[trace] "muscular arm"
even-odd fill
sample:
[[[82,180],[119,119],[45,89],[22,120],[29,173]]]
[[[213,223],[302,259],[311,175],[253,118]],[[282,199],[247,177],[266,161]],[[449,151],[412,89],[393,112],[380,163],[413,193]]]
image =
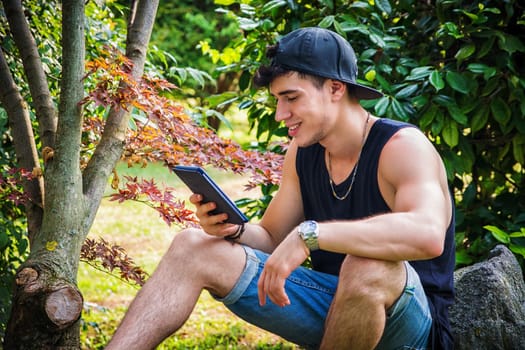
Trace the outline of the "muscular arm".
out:
[[[354,221],[339,221],[320,223],[319,247],[324,250],[383,260],[412,260],[432,258],[441,254],[443,247],[446,230],[451,218],[451,202],[447,187],[445,170],[440,158],[434,148],[424,135],[416,129],[408,128],[401,130],[388,142],[383,151],[379,163],[378,179],[381,191],[392,212]]]

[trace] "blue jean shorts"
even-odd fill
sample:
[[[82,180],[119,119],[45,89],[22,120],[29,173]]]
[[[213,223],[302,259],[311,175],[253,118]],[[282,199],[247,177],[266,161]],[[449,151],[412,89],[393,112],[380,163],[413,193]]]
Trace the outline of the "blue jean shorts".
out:
[[[313,349],[319,348],[324,332],[325,320],[337,287],[338,277],[333,275],[311,270],[302,266],[293,271],[285,283],[285,288],[291,304],[284,307],[277,306],[268,299],[265,306],[259,306],[257,284],[265,262],[268,257],[266,253],[244,246],[247,258],[244,270],[236,284],[227,296],[223,298],[215,298],[220,301],[235,314],[246,321],[281,337],[304,348]],[[386,324],[384,333],[376,349],[426,349],[428,342],[432,320],[427,300],[416,271],[406,262],[407,272],[407,283],[403,294],[387,312]]]

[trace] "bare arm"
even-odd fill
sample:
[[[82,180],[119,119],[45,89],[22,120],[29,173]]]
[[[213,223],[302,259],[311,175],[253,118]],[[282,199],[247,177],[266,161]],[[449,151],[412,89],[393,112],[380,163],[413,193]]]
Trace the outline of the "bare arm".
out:
[[[448,191],[444,167],[440,158],[435,149],[422,133],[412,128],[406,128],[398,132],[387,144],[382,153],[379,164],[378,179],[383,197],[392,210],[392,213],[378,215],[363,220],[326,222],[320,224],[319,244],[321,249],[336,252],[384,260],[411,260],[432,258],[441,254],[447,227],[451,217],[451,203]]]

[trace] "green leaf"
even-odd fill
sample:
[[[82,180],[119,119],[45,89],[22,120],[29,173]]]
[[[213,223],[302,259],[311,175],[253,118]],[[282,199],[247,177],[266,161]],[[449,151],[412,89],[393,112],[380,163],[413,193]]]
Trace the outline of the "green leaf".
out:
[[[0,251],[3,251],[5,247],[9,244],[9,238],[6,231],[2,230],[1,232],[0,230]]]
[[[509,243],[509,248],[513,253],[518,254],[525,258],[525,247],[517,245],[511,243],[510,245]]]
[[[244,70],[241,75],[239,79],[239,86],[240,90],[246,90],[249,86],[251,79],[251,75],[248,70]]]
[[[376,72],[375,80],[379,83],[383,90],[390,92],[392,89],[392,87],[388,81],[380,74]]]
[[[320,21],[322,22],[319,22],[318,26],[322,28],[328,28],[333,24],[334,20],[334,16],[330,15],[323,18],[324,19]]]
[[[432,73],[433,69],[433,67],[429,66],[423,66],[421,67],[417,67],[411,70],[410,75],[405,79],[410,80],[419,80],[423,79],[427,77]]]
[[[467,117],[456,104],[451,104],[447,106],[447,110],[448,110],[452,118],[458,123],[462,125],[466,125],[468,119]]]
[[[217,5],[224,6],[228,6],[233,4],[237,1],[233,0],[214,0],[214,3]]]
[[[245,18],[238,18],[239,28],[248,31],[250,31],[259,27],[260,23],[251,19]]]
[[[501,159],[505,158],[507,154],[508,154],[510,149],[511,143],[506,143],[502,146],[504,147],[500,147],[497,157],[497,159]]]
[[[478,15],[463,10],[462,13],[474,21],[477,21],[478,17]]]
[[[522,165],[525,165],[525,135],[518,134],[513,138],[512,142],[513,146],[513,155],[515,160]]]
[[[409,119],[409,117],[407,113],[403,107],[402,103],[400,103],[397,99],[393,99],[391,105],[394,115],[398,118],[404,121],[408,121]]]
[[[508,234],[502,230],[495,226],[489,225],[485,225],[484,228],[490,231],[493,237],[500,242],[505,244],[509,244],[510,242],[510,238]]]
[[[423,115],[420,120],[419,125],[422,129],[426,129],[433,121],[437,113],[438,109],[438,107],[434,105],[431,105]]]
[[[262,13],[266,13],[271,11],[276,8],[284,6],[286,6],[287,2],[284,0],[273,0],[266,3],[265,4],[262,8]]]
[[[210,95],[207,99],[208,103],[211,108],[215,108],[219,106],[220,105],[225,103],[225,101],[229,101],[237,98],[238,94],[234,92],[227,92],[223,93],[214,95]]]
[[[473,43],[469,43],[469,44],[462,46],[457,52],[454,57],[460,62],[469,57],[475,52],[476,48],[474,44]]]
[[[472,264],[474,260],[466,251],[462,250],[457,250],[455,256],[456,264],[459,265],[468,265]]]
[[[513,238],[525,237],[525,228],[522,228],[522,231],[520,231],[514,232],[509,234],[510,237]]]
[[[490,109],[492,113],[493,118],[499,123],[503,125],[507,124],[511,118],[511,111],[508,105],[501,97],[498,97],[494,99],[490,105]]]
[[[481,97],[483,97],[491,95],[495,90],[499,88],[502,84],[499,78],[500,77],[495,76],[497,77],[490,78],[486,83],[481,92]]]
[[[442,110],[438,109],[436,112],[436,114],[434,120],[433,119],[431,130],[434,135],[438,135],[442,131],[445,119],[444,114]]]
[[[412,84],[405,87],[398,92],[397,92],[395,96],[397,99],[401,99],[406,98],[410,96],[418,90],[418,85],[416,84]]]
[[[383,48],[386,46],[386,42],[384,41],[382,36],[374,33],[370,33],[369,38],[371,42],[381,48]]]
[[[472,72],[478,74],[483,74],[485,80],[487,80],[492,77],[497,73],[497,71],[494,67],[490,67],[484,64],[478,63],[472,63],[467,66],[467,69]]]
[[[420,95],[413,96],[411,99],[412,105],[416,110],[419,110],[424,107],[427,106],[429,100],[427,95],[420,94]]]
[[[429,80],[432,86],[438,91],[444,88],[445,84],[444,81],[441,76],[440,72],[437,70],[433,70],[430,76],[430,78]]]
[[[505,35],[500,37],[499,44],[500,48],[506,51],[510,54],[512,54],[517,51],[521,52],[525,52],[525,45],[521,42],[519,38],[516,37],[511,35],[505,34]]]
[[[378,100],[374,107],[374,110],[377,116],[384,116],[390,103],[390,100],[388,96],[384,96]]]
[[[487,123],[489,116],[490,112],[488,106],[481,104],[476,110],[471,120],[470,124],[471,128],[474,133],[484,128]]]
[[[250,99],[251,100],[245,100],[240,103],[239,104],[238,106],[239,110],[247,109],[254,105],[254,101]]]
[[[452,36],[453,38],[458,39],[462,38],[464,35],[465,34],[461,33],[456,24],[452,22],[447,22],[442,25],[442,30],[447,34]]]
[[[386,13],[386,14],[390,15],[392,11],[392,8],[390,2],[387,0],[376,0],[375,2],[377,6],[381,11]]]
[[[458,126],[455,121],[447,120],[441,133],[444,140],[446,144],[450,146],[451,148],[456,147],[459,141],[459,135]]]
[[[334,20],[333,26],[337,33],[338,33],[342,36],[346,38],[346,33],[342,27],[342,25],[336,20]]]
[[[433,97],[433,102],[445,107],[449,106],[450,104],[454,104],[456,103],[454,99],[450,96],[441,94]]]
[[[269,19],[267,17],[265,20],[264,18],[262,25],[262,29],[267,32],[269,32],[275,27],[275,23]]]
[[[464,78],[462,74],[452,71],[451,71],[446,74],[446,80],[449,85],[455,90],[462,93],[467,94],[469,91],[468,83],[466,79]]]
[[[18,250],[20,254],[21,254],[25,253],[29,246],[29,241],[26,239],[21,239],[19,242],[18,246]]]
[[[476,58],[479,59],[484,57],[488,54],[492,52],[493,52],[493,46],[496,39],[494,36],[484,39],[481,46],[481,47],[478,51]]]

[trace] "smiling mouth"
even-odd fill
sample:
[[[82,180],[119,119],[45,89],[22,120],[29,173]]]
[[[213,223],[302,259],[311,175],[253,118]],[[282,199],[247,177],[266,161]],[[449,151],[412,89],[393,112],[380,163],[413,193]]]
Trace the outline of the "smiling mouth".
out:
[[[289,131],[294,131],[299,128],[300,124],[296,124],[288,127]]]

